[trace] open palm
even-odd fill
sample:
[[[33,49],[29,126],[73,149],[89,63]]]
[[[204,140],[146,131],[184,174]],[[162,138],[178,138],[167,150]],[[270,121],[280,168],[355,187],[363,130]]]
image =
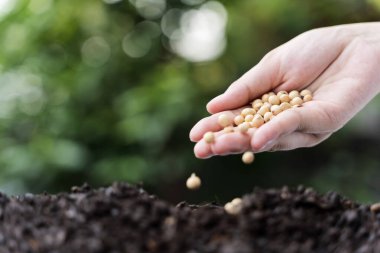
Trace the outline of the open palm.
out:
[[[210,101],[206,108],[212,115],[199,121],[190,132],[190,139],[197,143],[194,149],[195,155],[200,158],[205,158],[215,155],[224,155],[243,152],[249,150],[256,152],[272,150],[286,150],[313,146],[328,138],[331,134],[339,129],[369,102],[380,90],[380,23],[348,25],[324,28],[308,31],[270,52],[255,66],[230,86],[226,92]],[[306,88],[313,92],[313,100],[300,107],[285,111],[258,129],[250,129],[246,135],[238,132],[224,134],[217,122],[218,116],[223,113],[233,117],[239,113],[252,100],[271,90],[300,90]],[[202,139],[203,134],[208,131],[217,132],[215,142],[211,144],[205,143]]]

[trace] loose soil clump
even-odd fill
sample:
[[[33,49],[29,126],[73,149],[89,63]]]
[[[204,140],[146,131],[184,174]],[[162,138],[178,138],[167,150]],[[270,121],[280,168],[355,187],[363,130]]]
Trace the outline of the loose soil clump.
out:
[[[222,205],[212,203],[200,206],[183,203],[174,206],[145,192],[142,188],[123,183],[116,183],[106,188],[92,189],[88,186],[74,187],[71,192],[54,195],[43,194],[37,195],[28,194],[16,197],[0,196],[0,253],[17,252],[38,252],[125,253],[143,252],[186,253],[207,252],[230,253],[273,252],[340,252],[349,253],[380,252],[380,214],[375,210],[370,211],[370,206],[358,204],[333,192],[325,194],[319,194],[313,190],[300,187],[293,189],[288,188],[263,190],[257,189],[242,197],[242,209],[237,215],[227,214]]]

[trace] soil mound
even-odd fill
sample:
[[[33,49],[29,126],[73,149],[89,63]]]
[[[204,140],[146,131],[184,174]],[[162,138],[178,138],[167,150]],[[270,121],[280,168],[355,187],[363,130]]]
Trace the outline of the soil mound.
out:
[[[39,195],[27,194],[15,197],[0,195],[0,253],[15,252],[47,252],[116,253],[129,252],[199,253],[208,252],[231,253],[270,252],[354,252],[358,253],[371,252],[380,252],[380,216],[367,205],[360,205],[335,193],[319,194],[312,189],[301,187],[290,189],[286,187],[279,189],[256,189],[251,193],[242,197],[243,210],[238,215],[229,215],[224,211],[223,206],[213,203],[199,206],[182,203],[174,206],[147,193],[141,188],[124,183],[116,183],[106,188],[92,189],[86,185],[79,187],[73,187],[71,192],[54,195],[43,194]]]

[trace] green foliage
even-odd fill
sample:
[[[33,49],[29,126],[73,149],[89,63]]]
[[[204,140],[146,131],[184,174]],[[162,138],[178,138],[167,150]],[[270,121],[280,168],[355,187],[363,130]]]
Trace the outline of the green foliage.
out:
[[[159,1],[137,0],[105,1],[83,0],[79,1],[49,0],[9,0],[15,5],[8,13],[0,11],[0,183],[2,190],[14,193],[25,191],[62,190],[85,181],[98,185],[109,183],[115,180],[143,181],[157,192],[172,200],[195,197],[183,192],[183,180],[190,171],[199,169],[210,186],[199,193],[198,198],[214,198],[216,192],[222,199],[251,190],[253,185],[272,186],[287,184],[312,184],[323,190],[330,188],[343,191],[360,199],[372,199],[379,186],[365,188],[366,179],[355,184],[356,193],[343,186],[348,174],[340,174],[340,167],[345,165],[329,151],[333,146],[342,149],[343,156],[351,157],[360,169],[350,168],[349,178],[380,177],[375,168],[379,163],[378,157],[363,154],[357,158],[345,145],[363,137],[358,126],[354,123],[343,133],[315,150],[288,152],[284,154],[265,154],[254,165],[256,171],[247,171],[237,157],[215,158],[209,161],[199,161],[194,158],[188,133],[192,125],[206,114],[204,107],[208,100],[224,90],[229,84],[257,62],[266,52],[308,29],[337,24],[375,20],[380,17],[375,8],[377,1],[303,1],[299,0],[241,1],[220,1],[228,12],[228,22],[226,30],[227,46],[223,54],[217,59],[200,63],[191,62],[179,56],[170,49],[170,38],[162,33],[162,14],[174,8],[182,13],[200,7],[203,1]],[[300,152],[305,152],[310,166],[303,167]],[[224,187],[231,177],[236,183],[233,189]],[[166,25],[180,26],[178,17]],[[325,163],[314,163],[323,154]],[[137,5],[139,1],[148,5]]]

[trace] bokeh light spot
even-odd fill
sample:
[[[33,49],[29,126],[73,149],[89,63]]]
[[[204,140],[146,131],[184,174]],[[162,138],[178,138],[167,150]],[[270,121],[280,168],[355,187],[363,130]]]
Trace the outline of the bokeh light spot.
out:
[[[135,29],[124,37],[122,44],[123,51],[129,56],[133,58],[138,58],[142,57],[148,53],[152,45],[151,39],[147,34]]]
[[[0,0],[0,18],[7,15],[8,14],[13,10],[16,5],[18,1],[16,0]]]
[[[101,66],[107,62],[110,57],[111,53],[111,49],[108,43],[101,37],[92,37],[90,38],[84,42],[81,50],[82,56],[83,61],[88,65],[93,67],[97,67]]]
[[[139,14],[143,17],[147,19],[155,19],[161,17],[164,12],[166,8],[166,1],[164,0],[132,0],[134,1],[130,1],[136,8]]]
[[[226,47],[225,30],[227,19],[227,13],[223,5],[218,2],[212,1],[204,4],[198,9],[195,9],[188,11],[181,16],[180,25],[181,33],[174,36],[170,36],[170,45],[174,52],[186,59],[190,61],[197,62],[210,61],[215,59],[221,55]]]

